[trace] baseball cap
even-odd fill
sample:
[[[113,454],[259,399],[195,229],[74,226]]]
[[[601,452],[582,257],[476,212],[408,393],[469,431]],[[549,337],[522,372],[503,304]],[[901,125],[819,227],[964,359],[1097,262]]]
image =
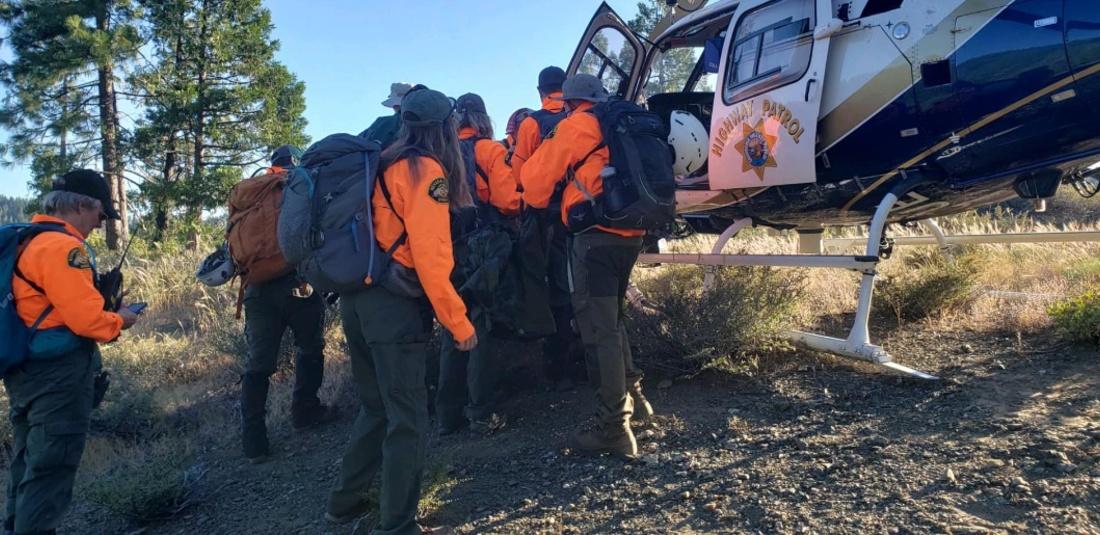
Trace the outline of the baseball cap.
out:
[[[538,89],[544,92],[549,92],[561,90],[563,83],[566,79],[566,74],[564,70],[555,66],[549,66],[540,71],[538,78]]]
[[[458,97],[456,101],[456,110],[460,113],[464,113],[468,111],[486,114],[487,110],[484,101],[479,95],[472,93],[467,93]]]
[[[79,169],[68,172],[53,182],[52,191],[63,191],[80,194],[101,201],[103,211],[109,219],[117,220],[121,219],[112,202],[108,182],[99,172],[87,169]]]

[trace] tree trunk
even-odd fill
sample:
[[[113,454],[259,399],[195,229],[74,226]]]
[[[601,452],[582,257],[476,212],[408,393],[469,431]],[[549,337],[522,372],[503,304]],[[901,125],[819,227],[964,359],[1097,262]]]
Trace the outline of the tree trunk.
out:
[[[108,182],[113,204],[122,220],[112,220],[107,222],[107,244],[110,249],[117,250],[128,235],[126,191],[119,146],[119,122],[116,97],[114,86],[113,63],[110,58],[106,58],[97,66],[99,82],[100,126],[102,133],[102,171]],[[104,1],[97,6],[96,15],[96,29],[104,34],[110,31],[109,22],[110,1]]]

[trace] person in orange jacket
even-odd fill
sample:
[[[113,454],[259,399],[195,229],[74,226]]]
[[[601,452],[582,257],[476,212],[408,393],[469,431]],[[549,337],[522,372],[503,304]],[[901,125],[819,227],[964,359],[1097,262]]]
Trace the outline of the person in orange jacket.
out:
[[[421,535],[416,519],[429,425],[425,379],[428,341],[432,330],[432,314],[453,339],[457,350],[470,351],[478,346],[478,339],[463,302],[451,281],[454,262],[450,225],[453,214],[473,206],[453,120],[453,101],[438,91],[423,89],[407,93],[402,103],[402,127],[397,140],[381,154],[383,171],[372,196],[373,222],[378,244],[385,251],[400,242],[392,256],[391,273],[380,285],[341,295],[341,317],[361,405],[335,488],[331,491],[326,518],[335,523],[349,522],[372,508],[365,495],[375,476],[380,474],[380,522],[376,532],[397,535]]]
[[[468,93],[459,97],[456,101],[456,108],[459,124],[458,137],[461,142],[473,142],[474,165],[467,164],[467,172],[471,167],[475,172],[473,177],[467,177],[467,181],[473,180],[476,185],[476,194],[481,203],[491,205],[503,216],[513,216],[519,213],[520,195],[506,159],[507,151],[503,145],[493,139],[493,128],[483,100],[479,95]]]
[[[549,299],[557,332],[546,340],[543,347],[543,360],[545,377],[559,390],[572,390],[574,378],[583,375],[580,362],[583,358],[578,335],[574,328],[574,319],[568,282],[567,233],[556,217],[538,221],[541,236],[545,236],[546,263]],[[516,135],[514,152],[510,161],[514,178],[522,189],[521,170],[543,141],[566,116],[561,98],[562,83],[566,80],[566,73],[559,67],[551,66],[540,71],[538,78],[538,91],[543,103],[541,109],[532,113],[520,123]],[[560,202],[560,198],[556,197],[551,201],[555,210]]]
[[[467,265],[471,248],[466,245],[475,233],[504,232],[519,211],[519,194],[505,160],[506,151],[500,143],[492,139],[493,128],[482,97],[469,92],[456,99],[456,115],[458,119],[458,135],[468,183],[475,186],[477,202],[476,218],[459,217],[452,229],[457,266]],[[468,423],[474,431],[488,435],[506,426],[505,418],[494,410],[499,365],[493,361],[488,307],[493,303],[479,301],[468,294],[466,303],[478,334],[479,345],[474,351],[459,353],[448,334],[444,333],[440,358],[439,382],[436,399],[436,415],[441,436],[452,434]],[[456,285],[464,285],[466,272],[461,268],[455,270]]]
[[[112,204],[106,179],[93,170],[75,170],[60,177],[42,200],[43,214],[34,215],[31,223],[53,227],[27,241],[17,259],[12,285],[17,314],[32,331],[29,359],[3,377],[10,401],[10,417],[14,437],[7,500],[6,531],[17,533],[53,533],[71,502],[73,483],[85,443],[91,411],[107,385],[101,373],[101,360],[97,344],[110,342],[136,323],[137,315],[125,306],[117,312],[105,310],[105,301],[95,284],[94,252],[83,241],[107,219],[120,219]]]
[[[634,366],[624,322],[623,304],[631,272],[641,249],[644,230],[593,226],[572,237],[570,247],[570,262],[573,290],[572,298],[578,324],[589,358],[593,359],[599,379],[596,428],[578,432],[574,438],[574,447],[583,452],[608,452],[627,457],[637,456],[637,444],[629,424],[637,408],[638,417],[652,417],[652,409],[641,390],[641,372]],[[587,74],[579,74],[565,80],[562,97],[569,114],[526,164],[522,177],[524,202],[532,208],[539,209],[548,207],[561,182],[565,181],[559,217],[564,224],[588,205],[587,197],[597,198],[603,191],[602,173],[608,165],[610,154],[604,142],[598,118],[591,112],[595,104],[607,101],[608,95],[598,78]]]
[[[516,135],[520,124],[529,116],[534,112],[529,108],[524,107],[518,109],[511,114],[506,124],[505,138],[501,142],[507,150],[506,162],[511,166],[511,161],[515,148]]]

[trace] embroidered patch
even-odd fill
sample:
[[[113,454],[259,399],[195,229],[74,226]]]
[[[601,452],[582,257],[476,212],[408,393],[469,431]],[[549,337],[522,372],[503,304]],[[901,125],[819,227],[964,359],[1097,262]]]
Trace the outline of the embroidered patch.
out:
[[[449,193],[449,187],[446,179],[441,177],[433,180],[429,186],[428,191],[429,196],[439,203],[447,203],[449,199],[448,197]]]
[[[76,247],[69,251],[67,258],[68,266],[79,269],[90,269],[92,268],[90,260],[86,252],[82,248]]]

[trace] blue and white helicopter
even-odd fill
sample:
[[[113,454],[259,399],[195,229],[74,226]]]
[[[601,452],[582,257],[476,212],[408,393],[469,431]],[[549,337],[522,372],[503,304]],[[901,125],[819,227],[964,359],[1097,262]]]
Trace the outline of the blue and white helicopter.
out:
[[[646,261],[710,265],[769,265],[855,269],[863,274],[855,324],[846,340],[800,332],[790,333],[795,341],[816,349],[878,363],[918,377],[933,377],[894,362],[881,347],[869,343],[868,320],[876,266],[883,253],[883,232],[888,224],[925,221],[942,244],[949,242],[933,219],[1021,197],[1040,204],[1067,183],[1088,197],[1100,190],[1100,5],[1097,0],[718,0],[681,0],[649,36],[636,35],[606,3],[599,7],[572,59],[568,71],[596,74],[616,96],[637,101],[670,120],[678,176],[677,211],[693,231],[722,234],[711,254],[645,254]],[[723,245],[750,223],[799,231],[801,255],[721,255]],[[821,229],[839,225],[870,225],[866,254],[857,256],[821,255]]]

